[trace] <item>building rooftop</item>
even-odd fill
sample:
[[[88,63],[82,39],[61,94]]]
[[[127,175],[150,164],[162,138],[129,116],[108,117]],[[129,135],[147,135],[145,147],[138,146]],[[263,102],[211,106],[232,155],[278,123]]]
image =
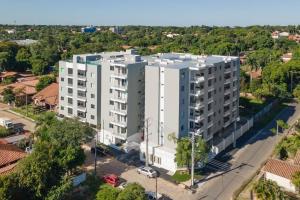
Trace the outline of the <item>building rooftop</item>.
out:
[[[152,66],[162,66],[170,68],[175,68],[180,69],[189,67],[194,68],[198,68],[205,67],[218,63],[225,61],[226,62],[238,59],[238,57],[226,56],[220,56],[214,55],[206,56],[196,55],[181,53],[160,53],[155,55],[147,56],[143,57],[143,59],[147,60],[149,64],[147,65]]]
[[[36,100],[45,102],[50,105],[57,105],[58,103],[58,99],[59,87],[58,83],[53,83],[51,84],[33,96],[33,99]]]
[[[25,157],[26,155],[26,153],[25,152],[14,145],[10,144],[0,144],[0,167],[1,167],[14,163],[19,160]]]
[[[271,173],[276,175],[279,176],[283,177],[290,180],[292,179],[293,174],[300,171],[300,165],[297,165],[291,164],[287,162],[275,159],[269,159],[265,166],[264,165],[263,171]]]

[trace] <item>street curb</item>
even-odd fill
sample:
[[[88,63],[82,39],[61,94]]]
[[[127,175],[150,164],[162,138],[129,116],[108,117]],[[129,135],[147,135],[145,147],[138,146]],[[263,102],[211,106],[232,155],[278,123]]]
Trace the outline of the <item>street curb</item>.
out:
[[[8,112],[16,115],[26,119],[32,122],[36,122],[36,121],[19,113],[16,112],[9,109],[7,110],[3,110],[6,112]]]

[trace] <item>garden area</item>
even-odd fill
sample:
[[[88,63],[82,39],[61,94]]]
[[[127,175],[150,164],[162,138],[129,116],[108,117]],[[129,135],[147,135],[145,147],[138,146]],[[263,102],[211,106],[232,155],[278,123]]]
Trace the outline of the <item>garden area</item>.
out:
[[[270,104],[270,100],[266,100],[258,99],[254,97],[245,97],[241,96],[239,100],[239,109],[240,115],[245,117],[249,117],[257,113],[267,105],[268,105],[269,102]]]
[[[170,178],[177,183],[180,183],[185,182],[191,179],[191,173],[190,175],[189,171],[185,170],[180,170],[176,171],[174,175]],[[200,180],[204,177],[202,172],[198,170],[195,170],[194,177],[196,180]]]
[[[9,129],[7,129],[4,127],[0,126],[0,138],[6,137],[14,133],[13,132],[13,131]]]
[[[35,106],[31,104],[26,105],[18,107],[15,107],[11,110],[13,111],[20,114],[25,116],[34,120],[37,120],[45,111],[39,107]]]

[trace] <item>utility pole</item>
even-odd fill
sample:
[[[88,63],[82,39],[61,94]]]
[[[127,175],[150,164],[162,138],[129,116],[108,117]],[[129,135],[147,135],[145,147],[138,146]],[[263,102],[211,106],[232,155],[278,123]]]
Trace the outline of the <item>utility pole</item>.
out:
[[[192,135],[192,139],[191,137],[192,143],[192,147],[191,162],[191,186],[194,186],[194,158],[195,148],[194,150],[195,142],[195,134],[193,130]]]

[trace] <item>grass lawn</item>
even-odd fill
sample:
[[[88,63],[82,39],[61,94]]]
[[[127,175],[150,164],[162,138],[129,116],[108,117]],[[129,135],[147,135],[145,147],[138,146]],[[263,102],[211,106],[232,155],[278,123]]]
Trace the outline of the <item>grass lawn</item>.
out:
[[[35,108],[36,107],[33,107],[30,103],[27,107],[28,107],[26,110],[26,107],[27,106],[22,106],[13,108],[12,111],[13,111],[28,117],[34,120],[37,120],[38,118],[43,112],[37,112]],[[27,110],[27,109],[28,109],[28,113]]]
[[[243,116],[251,116],[257,113],[264,107],[270,102],[258,99],[253,99],[245,97],[240,97],[240,115]]]
[[[173,180],[180,183],[183,182],[187,181],[191,179],[191,175],[187,172],[183,171],[176,171],[174,175],[172,177]],[[200,180],[203,176],[200,171],[195,170],[194,176],[196,180],[197,179]]]

